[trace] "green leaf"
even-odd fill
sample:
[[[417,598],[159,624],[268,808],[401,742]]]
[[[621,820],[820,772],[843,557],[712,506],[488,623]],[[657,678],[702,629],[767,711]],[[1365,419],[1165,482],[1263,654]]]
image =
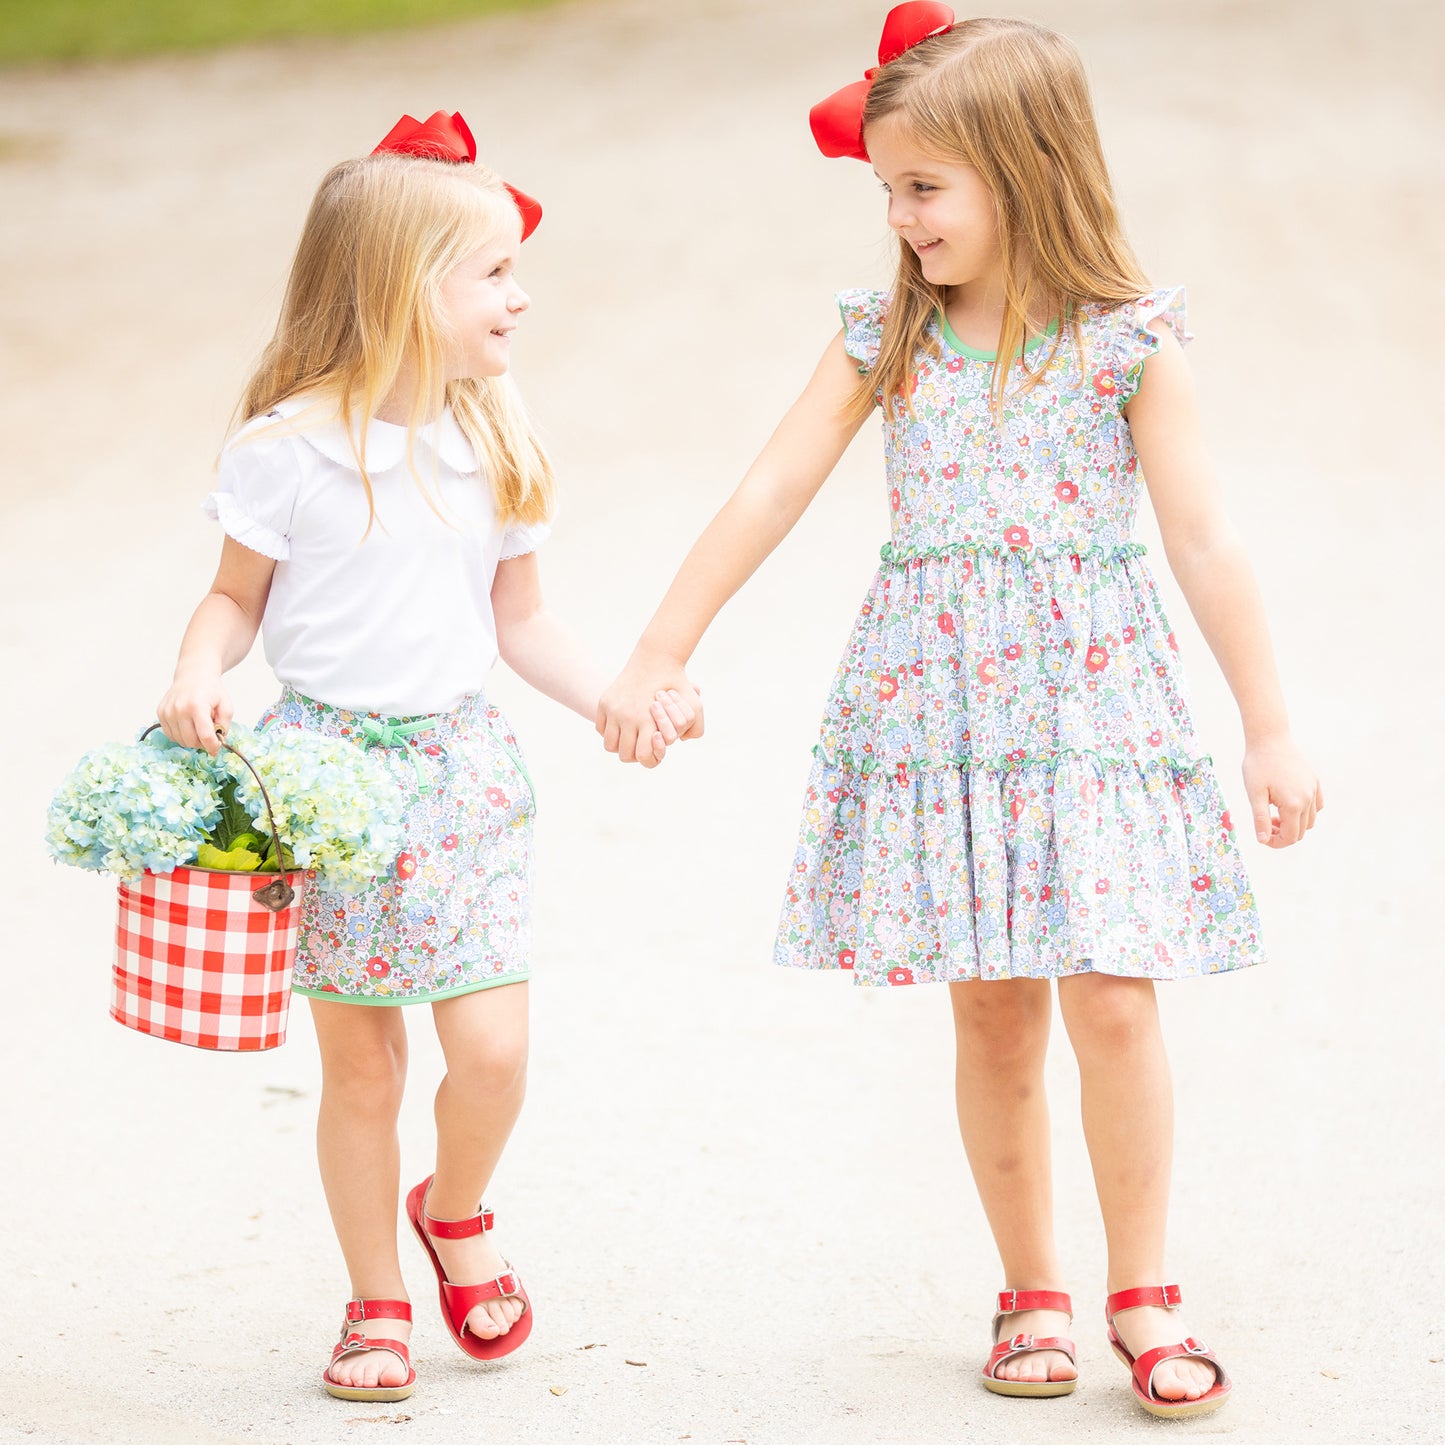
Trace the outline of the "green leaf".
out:
[[[209,841],[223,852],[228,852],[239,846],[247,846],[242,840],[259,841],[253,831],[255,825],[252,818],[236,799],[236,780],[228,776],[219,784],[218,793],[222,810],[220,819],[209,835]]]
[[[224,851],[208,843],[204,843],[199,846],[196,863],[199,867],[212,870],[234,872],[253,872],[259,867],[261,860],[259,853],[245,847]]]

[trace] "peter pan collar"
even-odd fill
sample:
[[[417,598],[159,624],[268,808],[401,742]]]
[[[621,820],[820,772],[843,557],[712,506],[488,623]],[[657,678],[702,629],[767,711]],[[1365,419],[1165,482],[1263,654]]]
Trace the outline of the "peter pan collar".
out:
[[[294,431],[329,461],[359,474],[360,468],[346,428],[334,409],[304,397],[292,397],[276,404],[268,414],[284,418],[310,413]],[[449,468],[462,476],[479,471],[475,450],[449,407],[437,421],[416,430],[417,443],[431,450]],[[367,421],[364,442],[359,448],[368,472],[382,474],[402,464],[406,458],[407,427],[372,418]]]

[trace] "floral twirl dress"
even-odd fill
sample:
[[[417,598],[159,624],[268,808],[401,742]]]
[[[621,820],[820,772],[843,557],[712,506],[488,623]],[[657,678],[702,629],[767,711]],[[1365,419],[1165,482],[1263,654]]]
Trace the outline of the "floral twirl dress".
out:
[[[1039,387],[1006,403],[1001,428],[990,413],[993,357],[964,346],[939,317],[918,360],[912,392],[914,415],[886,413],[884,428],[892,532],[831,690],[807,788],[800,837],[775,946],[779,964],[850,970],[862,985],[1059,976],[1088,971],[1168,980],[1252,965],[1263,958],[1255,902],[1211,763],[1196,740],[1172,632],[1133,531],[1141,478],[1124,408],[1159,340],[1146,326],[1160,317],[1185,341],[1183,292],[1173,289],[1118,308],[1082,311],[1083,356],[1068,337]],[[847,349],[865,373],[877,358],[887,293],[853,290],[839,295]]]

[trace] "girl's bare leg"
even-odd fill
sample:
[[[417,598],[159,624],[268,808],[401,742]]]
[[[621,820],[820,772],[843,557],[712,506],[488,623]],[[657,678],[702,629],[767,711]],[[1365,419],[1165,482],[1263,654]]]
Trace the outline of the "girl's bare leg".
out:
[[[1173,1139],[1172,1085],[1152,981],[1086,973],[1059,980],[1060,1009],[1080,1067],[1083,1124],[1105,1228],[1108,1251],[1108,1291],[1165,1283],[1164,1257]],[[1115,1321],[1122,1340],[1135,1356],[1156,1346],[1178,1343],[1191,1333],[1178,1310],[1145,1307],[1122,1312]],[[1207,1363],[1178,1358],[1160,1365],[1154,1377],[1154,1389],[1164,1399],[1197,1398],[1213,1385],[1216,1371]]]
[[[1003,1265],[1005,1288],[1062,1290],[1053,1237],[1050,1135],[1043,1069],[1052,1011],[1052,993],[1047,980],[968,981],[950,984],[957,1045],[956,1083],[958,1119],[967,1156]],[[1076,1376],[1075,1368],[1061,1351],[1039,1351],[1015,1357],[999,1367],[998,1378],[1023,1381],[1068,1380]],[[1009,1316],[1004,1328],[1011,1334],[1068,1335],[1068,1316],[1053,1311],[1026,1311]]]
[[[426,1204],[427,1213],[437,1219],[465,1219],[476,1212],[521,1109],[525,1090],[528,1030],[528,986],[523,982],[481,990],[434,1004],[434,1019],[448,1067],[434,1101],[438,1138],[436,1174]],[[431,1241],[451,1283],[478,1284],[498,1276],[506,1267],[491,1233],[462,1239]],[[467,1317],[467,1329],[483,1339],[506,1333],[523,1311],[520,1299],[497,1299],[478,1304]]]
[[[317,1128],[318,1163],[332,1219],[348,1270],[352,1298],[407,1299],[397,1251],[399,1148],[396,1126],[404,1088],[407,1058],[406,1034],[400,1008],[311,999],[312,1012],[321,1053],[323,1085]],[[331,1372],[337,1383],[357,1387],[400,1386],[407,1372],[393,1353],[376,1351],[343,1357]],[[409,1340],[410,1325],[401,1320],[381,1319],[358,1322],[352,1329],[367,1336]]]

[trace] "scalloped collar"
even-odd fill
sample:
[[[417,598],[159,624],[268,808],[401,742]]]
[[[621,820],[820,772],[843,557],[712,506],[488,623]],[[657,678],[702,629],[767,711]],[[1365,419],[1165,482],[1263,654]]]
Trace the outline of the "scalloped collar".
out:
[[[290,418],[316,408],[314,416],[292,431],[330,461],[358,474],[360,469],[349,435],[339,416],[306,397],[292,397],[276,404],[267,415]],[[435,454],[448,468],[463,476],[479,471],[475,450],[449,407],[438,420],[416,430],[417,441]],[[358,448],[369,472],[380,474],[399,466],[406,458],[407,427],[371,418]]]

